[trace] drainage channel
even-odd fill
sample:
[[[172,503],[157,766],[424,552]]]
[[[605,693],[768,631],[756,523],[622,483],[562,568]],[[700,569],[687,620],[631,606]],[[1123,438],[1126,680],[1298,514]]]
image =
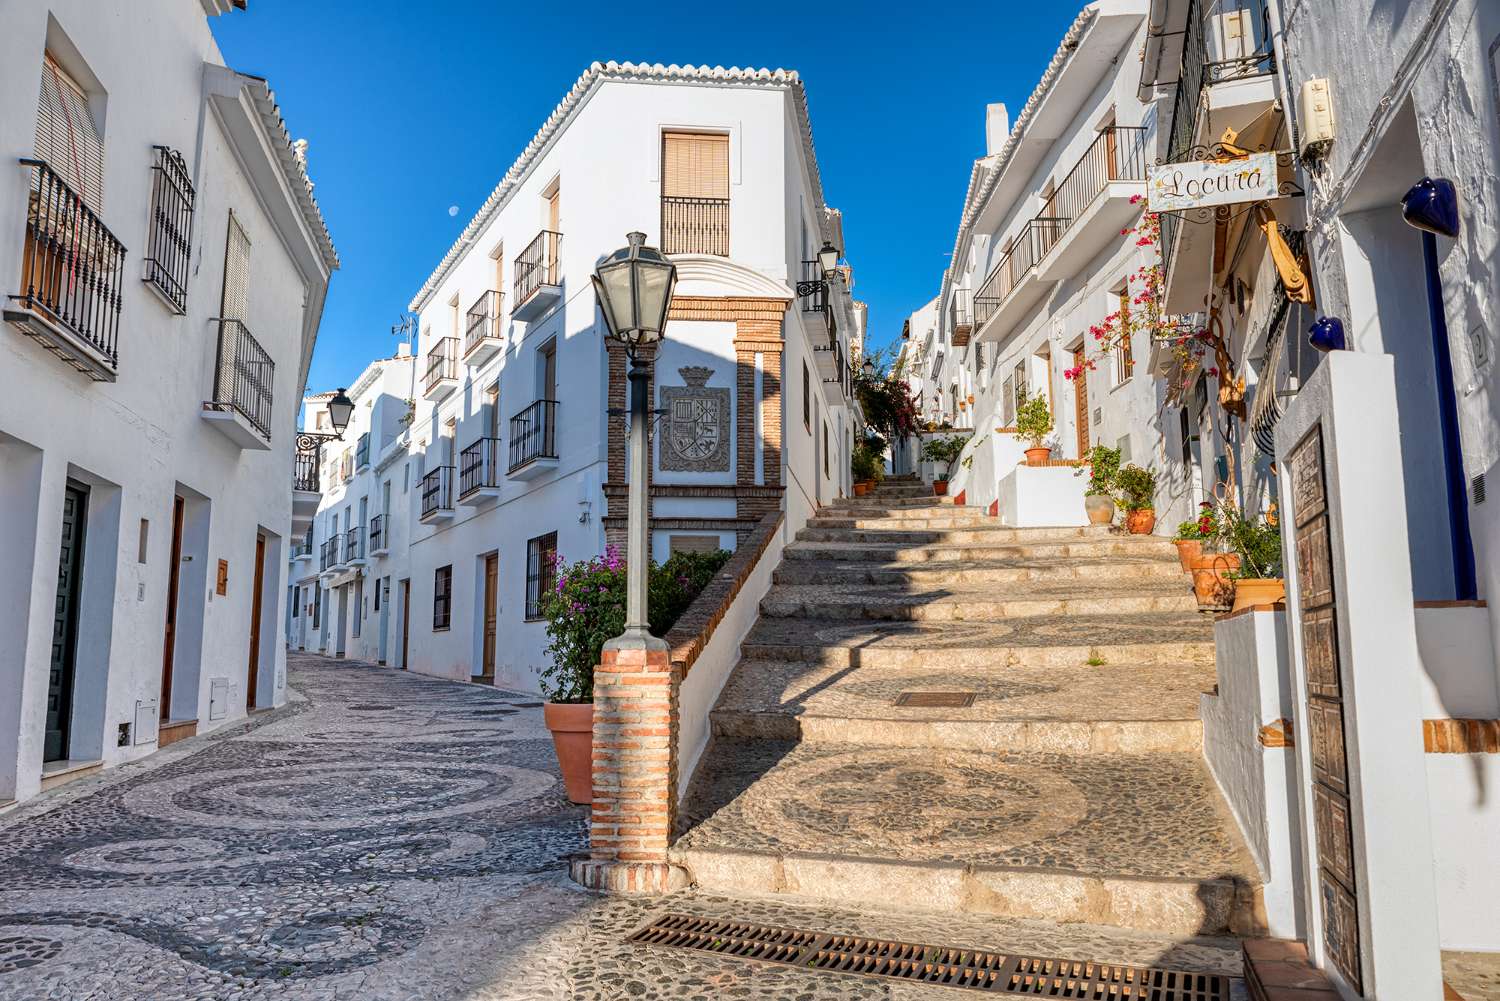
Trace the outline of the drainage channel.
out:
[[[1066,999],[1073,1001],[1231,1001],[1229,976],[1039,957],[1013,956],[997,952],[877,939],[733,921],[710,917],[667,914],[631,935],[628,941],[640,945],[675,948],[827,972],[864,975],[988,992],[1000,996]]]

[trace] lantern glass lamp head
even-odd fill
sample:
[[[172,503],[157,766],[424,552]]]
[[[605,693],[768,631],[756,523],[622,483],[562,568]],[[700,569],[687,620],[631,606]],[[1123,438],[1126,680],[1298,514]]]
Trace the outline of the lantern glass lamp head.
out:
[[[872,360],[866,359],[862,367],[863,374],[867,378],[874,378],[876,371],[876,366]]]
[[[341,437],[348,425],[352,415],[355,405],[351,399],[347,396],[345,387],[341,387],[329,402],[327,407],[331,424],[336,434]]]
[[[663,335],[676,278],[676,266],[656,248],[644,246],[645,234],[633,231],[627,237],[630,245],[614,252],[598,265],[592,278],[609,337],[624,345],[632,357],[641,346],[659,341]]]
[[[821,273],[825,281],[831,281],[837,273],[839,252],[830,242],[825,241],[817,256]]]

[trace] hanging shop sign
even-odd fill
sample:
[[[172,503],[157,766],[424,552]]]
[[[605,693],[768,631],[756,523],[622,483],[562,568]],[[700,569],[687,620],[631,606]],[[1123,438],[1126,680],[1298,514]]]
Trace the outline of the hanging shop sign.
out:
[[[1274,199],[1280,197],[1277,154],[1268,151],[1230,160],[1211,160],[1164,164],[1152,168],[1148,175],[1148,210],[1154,212],[1169,212]]]

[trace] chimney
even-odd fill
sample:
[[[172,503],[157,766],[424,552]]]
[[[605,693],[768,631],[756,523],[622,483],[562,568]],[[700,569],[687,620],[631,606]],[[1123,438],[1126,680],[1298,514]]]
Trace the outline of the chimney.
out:
[[[986,156],[992,156],[999,152],[1004,145],[1010,133],[1010,126],[1007,109],[1004,102],[987,104],[985,121],[986,143]]]

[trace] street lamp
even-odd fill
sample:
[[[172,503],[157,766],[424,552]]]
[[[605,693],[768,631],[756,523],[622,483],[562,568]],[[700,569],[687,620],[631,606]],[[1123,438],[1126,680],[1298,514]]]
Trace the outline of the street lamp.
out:
[[[827,294],[830,284],[838,274],[838,259],[841,253],[827,239],[817,254],[817,262],[821,278],[796,282],[796,295],[800,298],[822,295],[822,306],[826,306]]]
[[[864,376],[868,379],[874,379],[876,372],[876,367],[873,361],[867,358],[863,364],[862,368]]]
[[[346,394],[346,387],[340,387],[327,406],[331,424],[334,430],[334,434],[312,431],[302,431],[297,434],[296,445],[299,452],[314,452],[320,449],[323,442],[333,440],[341,440],[351,418],[355,405],[351,398]]]
[[[605,646],[612,650],[631,649],[666,650],[665,642],[649,635],[646,600],[649,558],[647,481],[649,456],[648,426],[650,411],[647,395],[648,370],[639,350],[662,340],[676,279],[676,266],[656,248],[644,246],[645,234],[638,232],[628,233],[629,246],[614,252],[597,265],[592,280],[607,329],[607,336],[623,346],[632,364],[629,372],[630,472],[628,504],[627,601],[625,632]]]

